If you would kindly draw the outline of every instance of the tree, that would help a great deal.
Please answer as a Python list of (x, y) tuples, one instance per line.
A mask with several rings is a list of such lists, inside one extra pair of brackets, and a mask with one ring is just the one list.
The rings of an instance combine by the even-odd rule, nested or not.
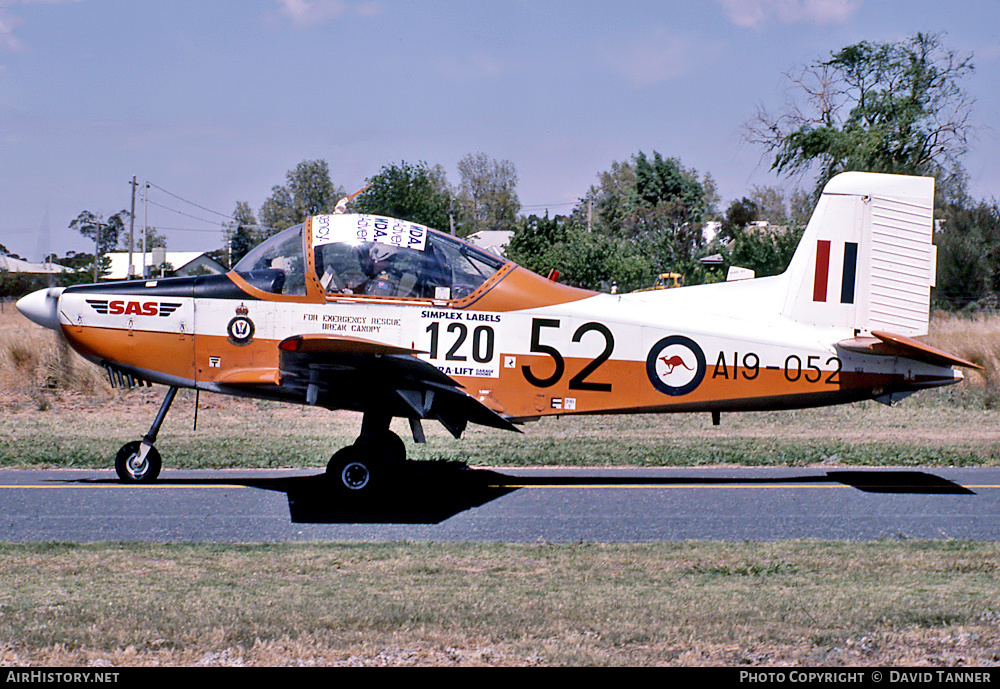
[(271, 195), (264, 203), (260, 210), (261, 224), (268, 228), (268, 235), (302, 222), (310, 215), (332, 213), (338, 200), (345, 195), (343, 188), (337, 187), (331, 182), (327, 163), (323, 160), (302, 161), (292, 170), (286, 172), (286, 185), (273, 186)]
[(25, 260), (17, 254), (10, 252), (8, 248), (2, 244), (0, 244), (0, 254), (8, 256), (12, 258)]
[(125, 227), (125, 222), (129, 217), (129, 213), (124, 209), (104, 220), (102, 214), (89, 211), (83, 211), (69, 224), (69, 228), (77, 231), (86, 238), (96, 242), (98, 254), (102, 255), (115, 249), (119, 243), (119, 238)]
[(651, 159), (641, 151), (626, 162), (615, 162), (609, 171), (600, 174), (598, 185), (592, 187), (574, 210), (573, 217), (580, 224), (590, 224), (594, 232), (609, 235), (625, 241), (637, 253), (646, 256), (657, 272), (697, 273), (697, 257), (703, 246), (703, 223), (717, 199), (713, 181), (708, 177), (709, 188), (698, 179), (697, 171), (686, 169), (675, 158), (665, 158), (655, 151)]
[(626, 218), (638, 204), (634, 164), (628, 161), (623, 162), (613, 161), (610, 170), (598, 173), (598, 184), (590, 188), (573, 213), (574, 219), (583, 222), (585, 218), (589, 227), (609, 234), (624, 224)]
[(517, 173), (514, 164), (508, 160), (498, 161), (491, 159), (483, 153), (465, 155), (458, 163), (460, 178), (457, 199), (461, 210), (462, 228), (459, 234), (463, 236), (485, 230), (504, 230), (513, 228), (520, 205), (515, 189), (517, 182)]
[(526, 268), (545, 276), (552, 270), (557, 270), (563, 283), (595, 290), (608, 290), (613, 282), (618, 284), (619, 291), (629, 291), (651, 283), (654, 272), (650, 259), (633, 245), (616, 237), (588, 231), (582, 224), (572, 218), (532, 215), (518, 220), (515, 232), (507, 246), (505, 254), (512, 260)]
[(1000, 307), (997, 300), (1000, 293), (1000, 204), (995, 200), (991, 202), (974, 202), (964, 197), (951, 200), (937, 210), (941, 217), (934, 241), (938, 248), (938, 266), (934, 299), (938, 307), (957, 309), (980, 310), (994, 310)]
[(248, 203), (244, 202), (237, 202), (236, 207), (232, 215), (233, 220), (224, 228), (224, 252), (231, 267), (237, 263), (262, 239), (260, 228)]
[(569, 241), (579, 234), (572, 220), (562, 216), (551, 218), (547, 214), (541, 218), (536, 215), (520, 218), (514, 233), (506, 246), (505, 255), (526, 269), (545, 276), (550, 270), (559, 268), (555, 265), (556, 260), (553, 255), (554, 248)]
[(386, 165), (375, 175), (367, 180), (368, 187), (353, 200), (351, 207), (354, 212), (385, 215), (425, 225), (437, 229), (447, 231), (452, 195), (447, 186), (443, 170), (440, 166), (430, 167), (424, 162), (413, 164), (403, 161), (398, 165)]
[(774, 117), (761, 106), (746, 128), (745, 137), (775, 156), (771, 168), (788, 176), (818, 168), (817, 194), (828, 179), (843, 171), (856, 170), (936, 176), (941, 179), (956, 170), (973, 129), (971, 118), (972, 99), (960, 86), (960, 81), (974, 70), (971, 56), (962, 58), (942, 45), (940, 35), (919, 34), (897, 43), (857, 43), (832, 54), (828, 60), (815, 62), (786, 75), (798, 97), (780, 115)]
[(105, 221), (100, 213), (94, 213), (90, 211), (83, 211), (70, 223), (69, 228), (79, 231), (83, 236), (96, 242), (96, 259), (92, 264), (92, 277), (94, 282), (109, 268), (110, 264), (104, 254), (115, 249), (125, 226), (125, 221), (131, 215), (123, 209), (110, 217)]
[(804, 227), (793, 228), (785, 227), (756, 227), (752, 226), (739, 232), (732, 244), (732, 249), (728, 251), (729, 258), (728, 264), (752, 269), (757, 277), (777, 275), (785, 271), (800, 241)]
[[(161, 233), (154, 227), (145, 227), (145, 247), (147, 251), (157, 247), (167, 248), (167, 237)], [(136, 234), (133, 239), (133, 251), (141, 252), (143, 248), (143, 239), (142, 234)], [(120, 239), (119, 248), (124, 251), (129, 251), (127, 234), (123, 233)]]
[(745, 228), (750, 224), (758, 220), (760, 213), (758, 204), (745, 196), (741, 199), (732, 201), (727, 209), (718, 233), (719, 240), (723, 242), (731, 241), (743, 234)]
[(634, 157), (636, 176), (636, 190), (639, 200), (639, 206), (647, 208), (665, 208), (675, 226), (686, 222), (703, 222), (707, 207), (704, 188), (693, 172), (684, 170), (676, 159), (665, 159), (656, 151), (651, 162), (642, 151)]

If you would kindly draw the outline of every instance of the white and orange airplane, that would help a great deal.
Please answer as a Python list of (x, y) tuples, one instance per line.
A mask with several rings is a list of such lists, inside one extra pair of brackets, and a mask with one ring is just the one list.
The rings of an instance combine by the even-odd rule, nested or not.
[(369, 494), (405, 457), (404, 443), (389, 427), (393, 417), (408, 418), (415, 442), (423, 442), (422, 420), (436, 419), (458, 438), (469, 423), (514, 430), (518, 422), (549, 415), (611, 413), (710, 412), (717, 424), (720, 412), (798, 408), (873, 399), (890, 403), (918, 390), (959, 382), (963, 375), (952, 367), (979, 367), (912, 338), (927, 334), (930, 289), (934, 280), (933, 178), (846, 172), (828, 183), (787, 271), (778, 276), (613, 296), (558, 284), (446, 234), (413, 223), (385, 217), (344, 213), (318, 216), (273, 236), (247, 254), (229, 274), (105, 283), (41, 290), (22, 298), (16, 306), (32, 321), (61, 332), (84, 357), (106, 368), (114, 385), (161, 383), (170, 387), (152, 426), (143, 440), (126, 443), (115, 458), (116, 473), (127, 483), (155, 480), (162, 462), (153, 444), (178, 387), (356, 411), (363, 413), (359, 439), (333, 455), (326, 472), (345, 494)]

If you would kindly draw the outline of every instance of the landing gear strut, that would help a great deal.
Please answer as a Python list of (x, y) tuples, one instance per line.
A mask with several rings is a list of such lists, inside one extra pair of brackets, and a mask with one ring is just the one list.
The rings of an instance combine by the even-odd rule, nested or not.
[(372, 494), (387, 486), (392, 471), (405, 461), (405, 447), (400, 437), (389, 429), (391, 417), (365, 413), (360, 436), (353, 445), (338, 450), (329, 461), (326, 474), (337, 491), (349, 496), (366, 496)]
[(115, 469), (117, 474), (122, 481), (128, 483), (146, 483), (154, 481), (158, 477), (162, 464), (161, 457), (153, 445), (155, 441), (159, 430), (176, 395), (178, 388), (173, 386), (168, 389), (167, 393), (150, 429), (141, 441), (132, 441), (124, 445), (117, 454), (115, 461)]

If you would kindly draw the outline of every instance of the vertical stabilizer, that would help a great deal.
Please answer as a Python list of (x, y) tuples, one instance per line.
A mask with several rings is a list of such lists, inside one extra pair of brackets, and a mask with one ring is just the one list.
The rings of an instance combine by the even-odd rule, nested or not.
[(827, 184), (788, 269), (789, 289), (783, 313), (796, 321), (822, 326), (849, 328), (861, 333), (882, 330), (913, 337), (926, 334), (929, 315), (930, 289), (934, 281), (936, 252), (932, 243), (934, 178), (853, 172), (837, 175)]

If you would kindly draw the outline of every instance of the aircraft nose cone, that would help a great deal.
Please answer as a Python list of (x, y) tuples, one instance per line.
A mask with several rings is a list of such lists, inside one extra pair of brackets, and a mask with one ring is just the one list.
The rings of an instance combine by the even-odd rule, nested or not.
[(38, 290), (23, 297), (16, 302), (16, 308), (28, 319), (49, 329), (58, 330), (60, 326), (58, 315), (58, 306), (59, 298), (64, 288), (58, 287)]

